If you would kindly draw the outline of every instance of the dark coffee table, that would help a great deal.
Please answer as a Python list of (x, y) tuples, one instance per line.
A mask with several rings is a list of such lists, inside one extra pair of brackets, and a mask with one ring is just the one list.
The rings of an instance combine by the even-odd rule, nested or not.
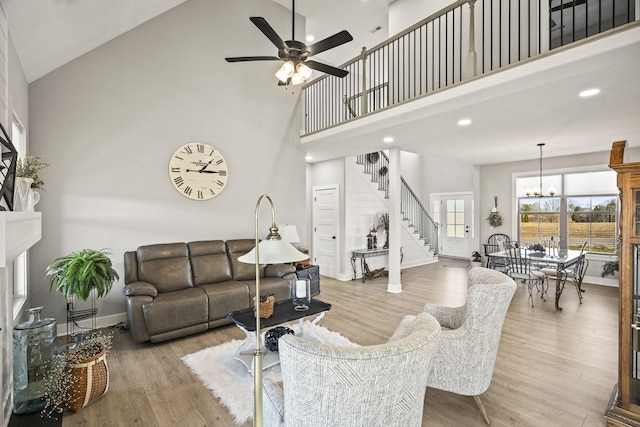
[[(327, 311), (331, 309), (332, 305), (316, 299), (312, 299), (308, 309), (304, 311), (298, 311), (294, 310), (293, 301), (289, 299), (276, 302), (274, 305), (274, 311), (271, 317), (264, 319), (260, 319), (260, 323), (261, 329), (268, 328), (284, 323), (296, 320), (299, 320), (299, 336), (304, 334), (303, 321), (304, 317), (317, 315), (312, 321), (312, 325), (316, 325), (318, 321), (322, 319)], [(228, 312), (227, 317), (235, 323), (239, 328), (245, 332), (246, 338), (244, 342), (235, 353), (234, 357), (245, 365), (250, 373), (253, 374), (253, 358), (255, 351), (256, 330), (255, 317), (253, 307), (241, 310)], [(263, 370), (279, 363), (279, 356), (278, 352), (272, 352), (263, 346)], [(313, 327), (309, 330), (310, 336), (319, 341), (323, 341), (313, 334)]]

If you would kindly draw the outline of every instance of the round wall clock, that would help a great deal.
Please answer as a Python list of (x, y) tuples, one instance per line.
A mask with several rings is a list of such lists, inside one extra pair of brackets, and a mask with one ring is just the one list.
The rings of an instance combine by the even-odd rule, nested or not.
[(192, 142), (179, 147), (172, 155), (169, 162), (169, 177), (176, 190), (184, 196), (193, 200), (208, 200), (220, 194), (228, 181), (228, 166), (220, 152), (210, 145), (200, 142)]

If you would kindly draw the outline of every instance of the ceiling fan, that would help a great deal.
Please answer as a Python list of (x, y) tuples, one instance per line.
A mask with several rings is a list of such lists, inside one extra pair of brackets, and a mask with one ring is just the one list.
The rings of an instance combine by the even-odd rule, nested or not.
[(347, 75), (348, 71), (315, 61), (308, 58), (353, 40), (351, 34), (346, 29), (309, 46), (302, 42), (295, 40), (295, 0), (292, 0), (292, 40), (284, 41), (267, 22), (263, 17), (250, 17), (251, 22), (278, 48), (278, 56), (261, 56), (229, 57), (224, 59), (228, 62), (265, 61), (280, 60), (285, 62), (276, 74), (280, 85), (301, 84), (311, 76), (312, 69), (342, 78)]

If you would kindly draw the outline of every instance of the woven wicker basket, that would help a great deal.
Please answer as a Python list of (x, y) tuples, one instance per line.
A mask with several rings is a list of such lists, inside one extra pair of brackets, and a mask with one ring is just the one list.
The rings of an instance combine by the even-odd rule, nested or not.
[[(274, 309), (275, 297), (273, 296), (269, 296), (265, 302), (260, 302), (260, 318), (270, 318), (273, 313)], [(255, 316), (255, 311), (256, 297), (254, 297), (254, 314)]]
[(102, 349), (100, 353), (87, 359), (81, 363), (70, 365), (70, 373), (74, 378), (74, 385), (69, 392), (69, 397), (68, 408), (76, 412), (103, 396), (107, 392), (109, 383), (109, 371), (106, 359), (106, 349)]

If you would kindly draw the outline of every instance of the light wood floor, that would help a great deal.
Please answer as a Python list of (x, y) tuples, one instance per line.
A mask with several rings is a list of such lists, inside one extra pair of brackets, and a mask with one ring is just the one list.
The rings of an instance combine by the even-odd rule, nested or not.
[[(618, 297), (617, 288), (585, 284), (584, 303), (580, 305), (573, 287), (565, 289), (561, 301), (564, 311), (556, 313), (552, 297), (545, 302), (536, 297), (535, 308), (531, 308), (524, 285), (520, 284), (511, 304), (504, 326), (492, 383), (483, 398), (493, 426), (605, 426), (603, 414), (617, 377)], [(160, 344), (134, 344), (128, 333), (115, 332), (114, 347), (108, 358), (111, 374), (110, 389), (103, 398), (77, 413), (65, 413), (62, 426), (235, 426), (229, 414), (181, 361), (182, 356), (233, 339), (243, 339), (245, 334), (231, 325), (197, 335)], [(421, 311), (425, 301), (446, 305), (460, 305), (464, 302), (468, 261), (442, 259), (439, 263), (402, 270), (403, 293), (395, 294), (386, 292), (386, 278), (379, 278), (363, 284), (358, 281), (342, 282), (322, 277), (320, 299), (334, 305), (320, 323), (360, 344), (367, 345), (385, 342), (404, 315)], [(485, 426), (472, 398), (427, 389), (422, 426)]]

